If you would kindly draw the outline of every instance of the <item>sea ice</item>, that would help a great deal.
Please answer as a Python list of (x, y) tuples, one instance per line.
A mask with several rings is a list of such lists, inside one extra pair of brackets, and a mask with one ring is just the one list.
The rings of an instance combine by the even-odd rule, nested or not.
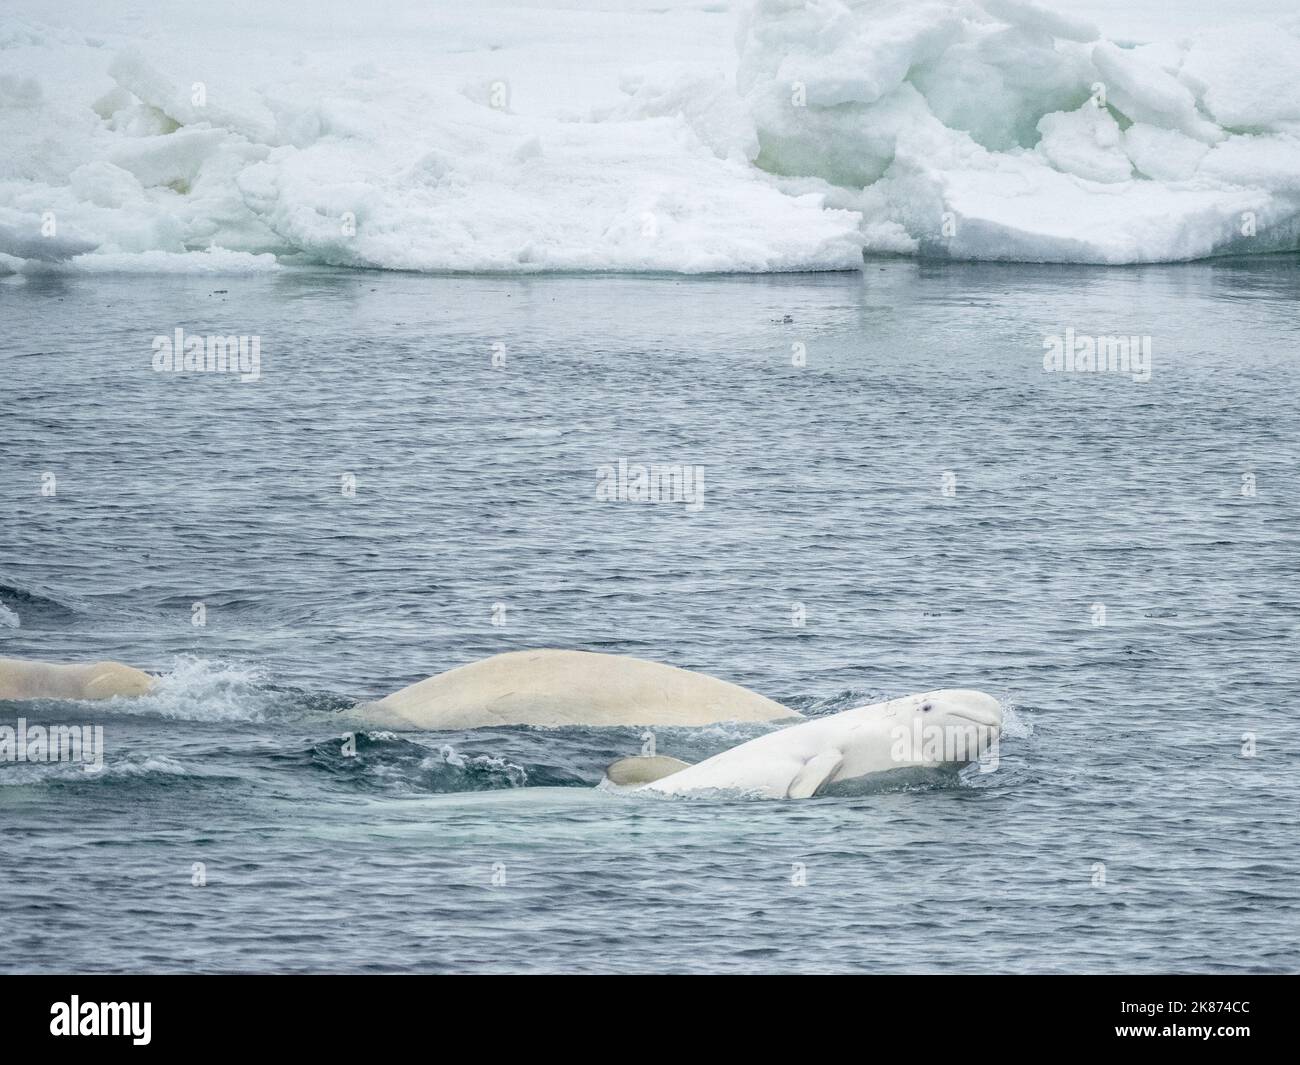
[(736, 12), (677, 0), (618, 8), (464, 7), (377, 0), (364, 11), (328, 0), (308, 32), (282, 0), (256, 5), (183, 6), (145, 32), (131, 0), (71, 1), (81, 33), (24, 0), (0, 19), (0, 269), (262, 270), (278, 261), (433, 271), (775, 271), (855, 268), (870, 253), (1108, 263), (1168, 261), (1236, 252), (1295, 250), (1300, 223), (1300, 21), (1294, 17), (1191, 32), (1157, 43), (1108, 40), (1096, 24), (1027, 0), (752, 0)]

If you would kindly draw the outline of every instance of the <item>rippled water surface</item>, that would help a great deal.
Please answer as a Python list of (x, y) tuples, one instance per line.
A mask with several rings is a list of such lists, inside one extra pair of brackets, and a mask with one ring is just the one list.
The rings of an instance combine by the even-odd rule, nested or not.
[[(870, 263), (863, 274), (752, 278), (562, 277), (489, 279), (316, 271), (240, 277), (36, 277), (0, 282), (0, 654), (63, 660), (113, 657), (165, 675), (156, 695), (104, 704), (0, 702), (0, 722), (101, 723), (107, 744), (103, 769), (0, 763), (2, 970), (1241, 971), (1300, 969), (1297, 622), (1300, 617), (1300, 274), (1291, 258), (1130, 269)], [(496, 651), (539, 646), (624, 652), (713, 673), (815, 714), (935, 686), (979, 686), (1004, 700), (1010, 718), (997, 771), (802, 802), (646, 802), (595, 790), (605, 763), (642, 745), (632, 728), (360, 734), (355, 758), (342, 753), (343, 708)], [(151, 370), (152, 338), (175, 330), (261, 337), (261, 381)], [(1153, 378), (1043, 372), (1043, 338), (1065, 332), (1152, 336)], [(597, 501), (595, 468), (620, 460), (703, 465), (704, 507)], [(754, 725), (659, 732), (658, 750), (694, 761), (756, 734)]]

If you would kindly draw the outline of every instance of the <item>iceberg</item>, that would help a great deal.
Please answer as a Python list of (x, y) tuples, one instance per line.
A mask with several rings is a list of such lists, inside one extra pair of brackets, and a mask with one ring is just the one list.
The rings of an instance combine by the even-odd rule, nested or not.
[(125, 3), (96, 5), (94, 34), (53, 25), (39, 8), (0, 15), (0, 270), (256, 271), (293, 263), (442, 272), (641, 271), (687, 273), (858, 269), (869, 254), (1123, 264), (1300, 248), (1300, 17), (1202, 29), (1165, 43), (1107, 39), (1094, 23), (1026, 0), (753, 0), (735, 12), (677, 1), (617, 11), (427, 5), (377, 0), (367, 12), (327, 4), (309, 40), (281, 0), (248, 9), (224, 5), (143, 31)]
[(756, 0), (740, 30), (740, 88), (755, 118), (760, 146), (756, 165), (827, 193), (827, 202), (862, 213), (865, 251), (955, 258), (1111, 264), (1176, 261), (1226, 254), (1295, 250), (1300, 229), (1296, 176), (1300, 174), (1300, 21), (1238, 26), (1228, 33), (1205, 31), (1175, 45), (1125, 45), (1102, 39), (1097, 28), (1021, 0), (956, 3), (891, 0)]

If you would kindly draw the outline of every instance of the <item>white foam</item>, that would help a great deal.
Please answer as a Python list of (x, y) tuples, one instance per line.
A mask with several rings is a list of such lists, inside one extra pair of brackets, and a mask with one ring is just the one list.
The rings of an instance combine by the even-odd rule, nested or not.
[(481, 755), (467, 757), (448, 745), (442, 745), (438, 750), (422, 759), (419, 765), (420, 770), (437, 770), (444, 766), (463, 770), (472, 768), (503, 776), (509, 781), (512, 787), (527, 787), (527, 769), (499, 756)]
[(175, 661), (171, 670), (163, 674), (150, 694), (130, 701), (129, 705), (135, 712), (183, 720), (206, 721), (263, 721), (277, 697), (268, 687), (263, 672), (234, 662), (180, 656)]
[(1018, 739), (1026, 738), (1034, 734), (1033, 720), (1021, 714), (1013, 704), (1003, 703), (1002, 707), (1003, 713), (1002, 735)]
[(52, 784), (80, 784), (112, 778), (188, 777), (209, 775), (202, 771), (189, 768), (173, 758), (161, 755), (140, 755), (108, 759), (99, 764), (68, 761), (10, 764), (0, 775), (0, 787), (7, 786), (19, 787)]

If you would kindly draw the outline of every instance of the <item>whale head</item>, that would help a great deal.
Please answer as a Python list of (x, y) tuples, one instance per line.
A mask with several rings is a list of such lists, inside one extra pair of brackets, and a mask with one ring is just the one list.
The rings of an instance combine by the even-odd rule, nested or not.
[(964, 765), (977, 760), (999, 740), (1004, 717), (998, 700), (982, 692), (968, 689), (943, 689), (908, 696), (865, 707), (854, 713), (857, 719), (838, 745), (842, 758), (832, 777), (838, 783), (890, 769)]
[(994, 697), (973, 689), (942, 689), (909, 696), (886, 704), (891, 722), (891, 758), (901, 766), (948, 764), (962, 765), (979, 759), (999, 738), (1003, 721), (1002, 705)]
[(1003, 721), (1002, 705), (996, 698), (974, 689), (942, 689), (909, 697), (909, 701), (915, 704), (913, 712), (928, 724), (940, 724), (944, 726), (966, 726), (973, 725), (1000, 732)]

